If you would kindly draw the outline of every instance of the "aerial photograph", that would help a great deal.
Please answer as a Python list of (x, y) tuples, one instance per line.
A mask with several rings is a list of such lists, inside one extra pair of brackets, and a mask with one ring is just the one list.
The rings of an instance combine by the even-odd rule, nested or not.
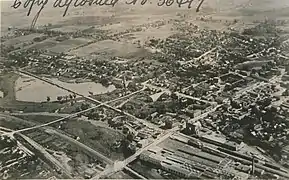
[(175, 179), (276, 179), (285, 180), (289, 179), (289, 0), (64, 0), (1, 0), (0, 107), (0, 179)]

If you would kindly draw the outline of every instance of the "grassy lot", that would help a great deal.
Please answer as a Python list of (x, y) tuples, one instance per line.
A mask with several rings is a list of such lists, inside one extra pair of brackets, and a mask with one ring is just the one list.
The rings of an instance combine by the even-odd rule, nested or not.
[(111, 148), (113, 143), (116, 141), (114, 140), (122, 139), (125, 137), (120, 133), (111, 129), (102, 127), (98, 127), (91, 125), (91, 123), (83, 121), (67, 121), (65, 128), (64, 126), (64, 131), (75, 136), (77, 136), (81, 139), (79, 141), (96, 150), (113, 160), (119, 159), (123, 159), (123, 155), (122, 153), (118, 153), (112, 152)]
[(81, 38), (76, 38), (74, 39), (69, 39), (61, 42), (54, 46), (55, 47), (48, 48), (48, 50), (54, 52), (58, 53), (65, 52), (69, 51), (69, 50), (77, 47), (83, 44), (85, 44), (89, 42), (90, 41), (89, 39)]
[(14, 38), (8, 40), (3, 43), (3, 45), (8, 46), (12, 46), (22, 43), (28, 42), (28, 43), (33, 41), (34, 38), (43, 36), (43, 34), (35, 33), (27, 35)]
[(100, 41), (89, 45), (70, 52), (71, 55), (84, 56), (82, 57), (88, 56), (91, 54), (104, 53), (108, 54), (112, 56), (127, 57), (131, 57), (137, 54), (141, 51), (141, 48), (137, 48), (136, 45), (128, 43), (123, 43), (111, 40), (103, 40), (105, 41)]

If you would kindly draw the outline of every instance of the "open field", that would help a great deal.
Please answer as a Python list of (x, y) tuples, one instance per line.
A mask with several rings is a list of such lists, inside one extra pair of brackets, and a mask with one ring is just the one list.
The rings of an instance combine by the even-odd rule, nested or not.
[(69, 39), (58, 43), (57, 45), (47, 49), (47, 50), (58, 53), (65, 52), (69, 51), (69, 50), (79, 46), (83, 44), (85, 44), (89, 42), (90, 41), (89, 39), (81, 38), (76, 38), (74, 39)]
[(55, 115), (56, 116), (50, 115), (46, 115), (45, 113), (32, 115), (26, 114), (25, 113), (23, 114), (19, 113), (21, 114), (14, 115), (14, 116), (27, 121), (29, 122), (41, 124), (53, 121), (58, 119), (62, 117), (63, 116), (59, 116)]
[(135, 54), (137, 54), (140, 49), (135, 46), (135, 45), (127, 43), (123, 43), (115, 41), (109, 40), (105, 40), (103, 41), (97, 42), (70, 52), (69, 54), (79, 56), (81, 57), (90, 55), (91, 54), (96, 54), (103, 53), (108, 54), (111, 56), (127, 57), (132, 56)]
[[(133, 36), (132, 42), (136, 42), (138, 41), (142, 42), (147, 42), (149, 39), (156, 38), (164, 39), (174, 34), (175, 32), (171, 29), (172, 27), (172, 25), (167, 25), (163, 26), (160, 26), (162, 27), (155, 29), (157, 28), (148, 28), (147, 30), (138, 32), (132, 33), (132, 38)], [(141, 43), (143, 44), (145, 43)]]
[(93, 126), (90, 122), (80, 121), (67, 121), (63, 128), (63, 131), (67, 132), (67, 133), (77, 137), (79, 137), (79, 141), (101, 153), (107, 157), (114, 160), (119, 159), (123, 159), (122, 154), (123, 153), (120, 153), (112, 152), (111, 147), (112, 149), (112, 144), (118, 139), (122, 139), (124, 138), (122, 134), (110, 128), (98, 127)]
[(58, 43), (58, 42), (52, 39), (47, 39), (43, 41), (32, 45), (30, 46), (25, 47), (25, 49), (31, 49), (31, 48), (40, 50), (44, 50), (55, 47)]
[(43, 34), (35, 33), (34, 34), (24, 35), (26, 36), (21, 36), (16, 38), (10, 39), (4, 42), (3, 45), (8, 46), (12, 46), (23, 43), (27, 43), (32, 42), (34, 38), (43, 36)]
[(88, 26), (64, 26), (57, 28), (53, 28), (50, 30), (54, 31), (58, 31), (68, 33), (81, 31), (91, 28)]
[(0, 126), (5, 128), (12, 129), (20, 129), (24, 128), (31, 127), (30, 125), (25, 122), (21, 121), (14, 121), (15, 119), (10, 118), (4, 115), (0, 114)]

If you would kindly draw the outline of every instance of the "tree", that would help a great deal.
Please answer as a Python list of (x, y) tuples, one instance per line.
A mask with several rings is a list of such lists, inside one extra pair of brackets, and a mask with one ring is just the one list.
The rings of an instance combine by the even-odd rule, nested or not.
[(100, 82), (103, 86), (108, 87), (109, 85), (109, 80), (107, 78), (104, 78), (100, 79)]
[[(78, 106), (76, 107), (74, 112), (78, 112), (81, 111), (81, 107)], [(79, 115), (80, 115), (80, 114), (79, 113)]]
[(49, 96), (47, 96), (47, 102), (51, 102), (49, 101), (51, 100)]
[(62, 100), (62, 96), (57, 96), (57, 100), (60, 101)]
[(289, 96), (289, 92), (287, 88), (282, 94), (282, 96)]
[(123, 133), (126, 134), (129, 132), (129, 128), (125, 127), (123, 129)]
[(131, 133), (130, 132), (127, 136), (127, 140), (131, 142), (133, 141), (134, 137), (135, 136)]
[(164, 114), (166, 112), (165, 108), (166, 110), (165, 104), (162, 102), (157, 102), (159, 101), (155, 102), (154, 107), (155, 109), (156, 107), (156, 111), (160, 114)]
[(176, 93), (174, 92), (172, 93), (171, 94), (171, 98), (174, 100), (178, 100), (178, 97)]
[(130, 82), (127, 87), (128, 88), (133, 91), (136, 91), (137, 90), (137, 86), (135, 82)]
[(171, 129), (173, 127), (173, 123), (172, 120), (166, 120), (165, 123), (165, 128), (167, 129)]
[(81, 105), (81, 110), (85, 110), (89, 108), (89, 104), (83, 103)]

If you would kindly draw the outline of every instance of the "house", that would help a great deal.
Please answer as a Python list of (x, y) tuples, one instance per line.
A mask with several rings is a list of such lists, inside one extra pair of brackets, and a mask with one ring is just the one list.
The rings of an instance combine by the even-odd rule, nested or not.
[(84, 175), (85, 179), (90, 179), (94, 176), (95, 172), (95, 171), (89, 168), (85, 170)]
[(148, 134), (147, 134), (143, 132), (140, 132), (136, 135), (142, 139), (147, 139), (148, 138)]

